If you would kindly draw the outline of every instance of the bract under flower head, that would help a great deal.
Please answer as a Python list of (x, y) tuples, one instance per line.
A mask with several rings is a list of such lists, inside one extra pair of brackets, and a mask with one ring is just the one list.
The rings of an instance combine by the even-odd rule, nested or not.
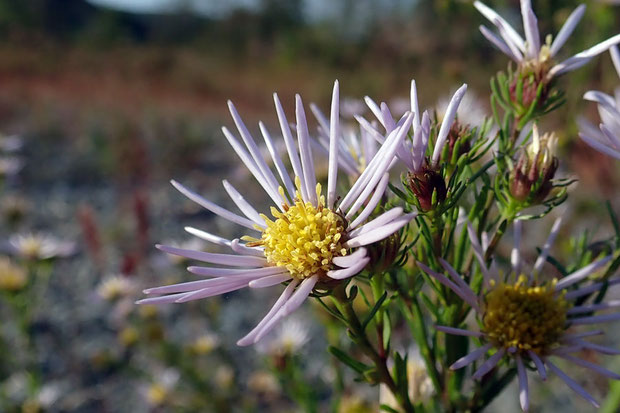
[(474, 309), (480, 322), (480, 329), (472, 330), (437, 325), (437, 329), (446, 333), (480, 338), (482, 345), (457, 361), (449, 368), (458, 369), (467, 366), (494, 350), (490, 357), (478, 366), (472, 377), (479, 380), (497, 367), (501, 361), (507, 358), (516, 364), (519, 381), (521, 406), (524, 411), (529, 410), (529, 391), (525, 367), (529, 362), (537, 369), (542, 379), (546, 380), (548, 370), (552, 371), (572, 389), (594, 405), (599, 406), (595, 399), (551, 361), (550, 357), (559, 357), (608, 377), (620, 380), (620, 375), (569, 354), (586, 349), (605, 354), (619, 354), (616, 350), (588, 342), (582, 338), (602, 334), (602, 331), (574, 333), (571, 328), (580, 325), (620, 320), (620, 313), (583, 316), (579, 315), (619, 307), (619, 300), (597, 304), (582, 304), (583, 300), (605, 286), (620, 284), (620, 279), (614, 279), (603, 282), (593, 282), (573, 288), (611, 261), (611, 256), (600, 259), (558, 280), (544, 280), (540, 278), (541, 271), (549, 255), (550, 249), (559, 231), (561, 220), (557, 219), (531, 272), (523, 272), (520, 254), (521, 221), (515, 221), (515, 245), (511, 254), (512, 274), (501, 278), (494, 267), (489, 268), (484, 258), (485, 253), (472, 226), (468, 225), (469, 237), (484, 278), (483, 287), (477, 295), (452, 266), (444, 260), (439, 259), (449, 277), (432, 270), (422, 263), (418, 263), (423, 270), (453, 291)]
[(229, 268), (189, 267), (189, 271), (212, 279), (189, 282), (144, 290), (146, 294), (165, 295), (140, 300), (141, 304), (179, 303), (231, 292), (245, 287), (260, 288), (289, 283), (270, 311), (252, 331), (239, 341), (238, 345), (249, 345), (257, 342), (276, 326), (278, 322), (298, 308), (317, 285), (329, 288), (326, 282), (335, 283), (358, 274), (369, 262), (365, 246), (381, 240), (398, 231), (414, 217), (415, 213), (404, 214), (402, 208), (393, 208), (366, 223), (384, 194), (395, 155), (413, 122), (413, 114), (407, 112), (388, 135), (381, 138), (383, 143), (343, 198), (336, 197), (336, 188), (341, 134), (339, 114), (339, 84), (335, 82), (329, 124), (329, 164), (326, 196), (317, 183), (304, 107), (300, 96), (296, 96), (296, 116), (297, 146), (294, 140), (280, 100), (274, 95), (277, 114), (294, 176), (292, 180), (277, 152), (270, 135), (261, 122), (260, 129), (280, 179), (272, 171), (255, 141), (231, 102), (229, 107), (243, 144), (227, 128), (223, 128), (224, 135), (257, 181), (273, 201), (271, 211), (273, 220), (255, 210), (227, 180), (223, 181), (224, 188), (242, 213), (242, 216), (216, 205), (174, 181), (173, 185), (186, 196), (215, 214), (259, 234), (231, 240), (194, 228), (185, 228), (188, 232), (212, 243), (232, 249), (233, 254), (219, 254), (158, 245), (164, 252)]

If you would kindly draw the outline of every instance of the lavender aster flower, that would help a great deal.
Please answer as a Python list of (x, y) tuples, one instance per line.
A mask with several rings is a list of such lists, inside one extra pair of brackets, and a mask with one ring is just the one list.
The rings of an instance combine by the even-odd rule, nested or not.
[(564, 73), (575, 70), (584, 65), (597, 55), (605, 51), (613, 45), (620, 43), (620, 34), (614, 36), (555, 65), (553, 59), (570, 36), (585, 12), (585, 5), (580, 5), (573, 11), (564, 24), (553, 41), (551, 35), (546, 36), (545, 44), (541, 43), (540, 35), (537, 24), (537, 18), (532, 9), (531, 0), (520, 0), (525, 39), (520, 36), (500, 15), (480, 1), (474, 2), (474, 6), (490, 21), (496, 26), (499, 32), (499, 37), (484, 26), (480, 26), (480, 31), (490, 42), (522, 67), (529, 66), (536, 71), (543, 70), (548, 80)]
[[(620, 87), (615, 90), (615, 96), (608, 95), (602, 92), (592, 90), (585, 93), (584, 99), (598, 103), (598, 110), (601, 120), (601, 122), (598, 129), (584, 118), (579, 120), (580, 131), (579, 135), (587, 144), (601, 152), (620, 160)], [(610, 50), (611, 57), (617, 72), (620, 78), (620, 52), (617, 46), (613, 46)]]
[(620, 300), (592, 304), (575, 301), (597, 292), (606, 286), (620, 283), (618, 278), (605, 282), (592, 282), (587, 285), (575, 286), (610, 262), (611, 256), (600, 259), (560, 279), (544, 280), (539, 276), (559, 230), (561, 220), (557, 218), (531, 273), (523, 271), (520, 253), (521, 222), (515, 221), (515, 242), (511, 257), (512, 273), (502, 278), (494, 268), (488, 268), (484, 260), (484, 249), (480, 244), (473, 228), (469, 224), (468, 231), (472, 245), (484, 277), (484, 284), (478, 296), (446, 260), (439, 259), (449, 277), (434, 271), (420, 262), (420, 267), (438, 281), (453, 291), (474, 309), (480, 326), (477, 331), (437, 325), (438, 330), (451, 334), (474, 337), (481, 341), (481, 346), (455, 362), (450, 368), (459, 369), (479, 360), (489, 352), (490, 357), (480, 364), (472, 377), (479, 380), (505, 359), (516, 364), (520, 390), (520, 405), (525, 412), (529, 409), (529, 394), (526, 367), (531, 366), (537, 370), (542, 380), (546, 380), (548, 371), (555, 373), (573, 390), (594, 405), (598, 406), (596, 400), (575, 381), (565, 374), (550, 358), (557, 357), (591, 370), (609, 378), (620, 379), (620, 375), (570, 354), (586, 349), (604, 354), (620, 354), (620, 351), (589, 342), (585, 338), (602, 334), (601, 330), (582, 332), (574, 332), (573, 327), (620, 320), (620, 313), (592, 315), (596, 311), (620, 307)]
[[(223, 131), (228, 141), (261, 186), (273, 201), (270, 218), (264, 214), (259, 214), (229, 182), (223, 181), (225, 189), (244, 216), (225, 209), (207, 200), (174, 181), (171, 182), (180, 192), (210, 211), (254, 233), (232, 241), (194, 228), (186, 228), (189, 232), (208, 241), (232, 249), (232, 254), (209, 253), (159, 245), (159, 249), (169, 253), (225, 267), (195, 266), (187, 268), (191, 273), (212, 278), (144, 290), (147, 295), (166, 295), (140, 300), (141, 304), (179, 303), (227, 293), (246, 287), (261, 288), (287, 283), (286, 288), (268, 313), (250, 333), (238, 341), (238, 345), (249, 345), (257, 342), (285, 317), (297, 309), (316, 287), (326, 291), (340, 280), (347, 279), (359, 273), (368, 263), (365, 246), (386, 238), (404, 226), (414, 217), (415, 213), (404, 214), (402, 208), (393, 208), (364, 224), (380, 201), (388, 182), (388, 171), (397, 150), (412, 124), (413, 114), (407, 113), (385, 139), (382, 146), (341, 201), (336, 194), (338, 152), (340, 148), (339, 87), (337, 81), (334, 86), (329, 127), (330, 135), (327, 194), (323, 196), (322, 187), (316, 180), (305, 111), (300, 96), (296, 96), (296, 120), (297, 142), (296, 146), (279, 98), (274, 94), (276, 110), (295, 178), (291, 179), (276, 151), (270, 152), (279, 177), (279, 181), (262, 156), (253, 138), (231, 102), (228, 106), (242, 139), (243, 144), (224, 126)], [(270, 135), (264, 126), (260, 130), (268, 147), (273, 147)]]

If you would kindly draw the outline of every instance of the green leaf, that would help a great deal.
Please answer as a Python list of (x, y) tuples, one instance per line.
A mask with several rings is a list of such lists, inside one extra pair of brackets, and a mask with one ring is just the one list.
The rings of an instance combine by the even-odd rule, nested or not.
[(334, 346), (329, 346), (328, 349), (329, 353), (330, 353), (340, 361), (354, 370), (358, 373), (362, 375), (367, 371), (371, 369), (371, 367), (365, 364), (354, 359), (345, 352), (338, 348)]
[(384, 302), (387, 298), (388, 293), (386, 290), (377, 301), (366, 317), (366, 318), (362, 324), (362, 330), (365, 330), (368, 325), (372, 320), (377, 312), (381, 307)]

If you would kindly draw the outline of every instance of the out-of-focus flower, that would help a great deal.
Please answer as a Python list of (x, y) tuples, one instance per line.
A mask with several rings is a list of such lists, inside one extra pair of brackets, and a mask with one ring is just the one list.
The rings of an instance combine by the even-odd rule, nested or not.
[[(458, 106), (456, 114), (456, 118), (461, 125), (479, 125), (481, 121), (489, 116), (485, 103), (477, 94), (470, 90), (468, 93), (464, 94)], [(454, 91), (447, 95), (442, 96), (437, 102), (435, 107), (436, 111), (437, 120), (442, 121), (448, 112), (449, 105), (456, 91)]]
[(134, 345), (138, 340), (139, 336), (139, 332), (135, 327), (131, 326), (127, 326), (120, 331), (118, 335), (118, 338), (121, 344), (126, 347), (130, 347)]
[(13, 135), (7, 136), (0, 134), (0, 151), (10, 153), (18, 151), (22, 148), (23, 144), (23, 139), (17, 135)]
[[(601, 152), (620, 160), (620, 87), (615, 90), (615, 96), (611, 96), (599, 91), (592, 90), (585, 93), (584, 99), (598, 103), (598, 111), (600, 116), (601, 122), (598, 129), (585, 119), (579, 119), (578, 121), (580, 128), (579, 136), (589, 145)], [(615, 46), (610, 49), (611, 57), (619, 77), (620, 77), (620, 50)]]
[(191, 351), (197, 354), (201, 355), (205, 355), (210, 353), (219, 346), (220, 340), (218, 336), (212, 333), (208, 333), (200, 336), (192, 343), (190, 347)]
[(217, 367), (215, 372), (214, 379), (215, 383), (219, 388), (223, 389), (227, 389), (231, 387), (234, 383), (234, 372), (232, 368), (226, 365), (221, 365)]
[(111, 275), (104, 279), (97, 288), (97, 292), (100, 297), (108, 301), (115, 301), (125, 297), (131, 297), (136, 291), (136, 286), (129, 278), (121, 275)]
[(277, 380), (275, 376), (269, 372), (263, 371), (259, 371), (252, 374), (248, 379), (247, 385), (249, 389), (254, 392), (269, 398), (277, 396), (281, 391), (280, 385)]
[(544, 43), (541, 42), (536, 16), (532, 10), (531, 0), (520, 0), (525, 39), (520, 36), (500, 15), (480, 1), (474, 2), (474, 6), (490, 21), (498, 28), (500, 38), (484, 26), (480, 26), (480, 31), (493, 45), (519, 64), (520, 70), (526, 72), (536, 74), (540, 81), (547, 82), (554, 77), (576, 69), (584, 65), (597, 55), (605, 51), (614, 45), (620, 43), (620, 34), (614, 36), (559, 63), (555, 63), (554, 58), (560, 49), (568, 39), (585, 12), (585, 5), (578, 6), (571, 14), (554, 39), (551, 35), (547, 36)]
[[(189, 267), (189, 272), (214, 278), (148, 289), (145, 294), (166, 295), (140, 300), (140, 304), (180, 303), (231, 292), (245, 287), (262, 288), (288, 282), (285, 290), (268, 313), (250, 333), (238, 341), (238, 345), (249, 345), (257, 342), (276, 326), (279, 322), (298, 308), (315, 288), (329, 290), (341, 280), (356, 276), (369, 261), (364, 247), (387, 237), (407, 225), (416, 213), (403, 214), (403, 208), (392, 208), (371, 221), (366, 222), (382, 198), (388, 183), (388, 172), (396, 153), (412, 124), (414, 114), (407, 114), (387, 137), (382, 146), (342, 200), (336, 194), (339, 151), (339, 87), (337, 81), (334, 85), (330, 123), (329, 169), (326, 196), (322, 192), (322, 186), (317, 183), (304, 108), (300, 96), (296, 96), (296, 121), (298, 144), (297, 148), (278, 96), (274, 95), (278, 117), (295, 177), (291, 179), (280, 157), (273, 151), (272, 156), (281, 184), (260, 153), (254, 140), (231, 102), (228, 107), (246, 148), (239, 141), (227, 128), (223, 128), (224, 134), (234, 149), (272, 200), (271, 218), (256, 211), (228, 181), (223, 181), (225, 189), (245, 216), (238, 215), (207, 200), (174, 181), (173, 185), (186, 196), (219, 216), (253, 231), (253, 235), (231, 240), (219, 237), (194, 228), (186, 228), (189, 232), (210, 242), (230, 248), (234, 254), (211, 253), (158, 245), (162, 251), (200, 261), (226, 266), (231, 268)], [(261, 128), (265, 141), (271, 140), (265, 128)]]
[[(426, 368), (423, 361), (420, 356), (418, 351), (409, 351), (407, 362), (408, 397), (411, 403), (415, 404), (420, 403), (426, 403), (433, 395), (435, 391), (433, 386), (432, 381), (428, 375)], [(379, 390), (380, 404), (384, 404), (396, 410), (400, 409), (400, 406), (392, 393), (385, 384), (381, 384)]]
[(156, 407), (166, 405), (170, 400), (172, 396), (172, 390), (178, 381), (180, 376), (176, 370), (170, 369), (166, 369), (162, 374), (156, 375), (156, 381), (155, 381), (148, 385), (144, 391), (146, 400), (149, 405)]
[(285, 355), (296, 354), (301, 348), (310, 338), (307, 324), (298, 318), (289, 318), (281, 323), (277, 330), (272, 335), (271, 339), (258, 347), (259, 351), (279, 356)]
[(520, 403), (524, 411), (529, 410), (529, 392), (526, 366), (534, 366), (542, 379), (546, 381), (548, 370), (558, 376), (573, 390), (598, 408), (598, 403), (575, 381), (566, 375), (550, 358), (557, 357), (611, 378), (620, 380), (620, 375), (571, 354), (583, 350), (598, 352), (604, 354), (618, 354), (617, 350), (589, 342), (583, 338), (604, 334), (601, 330), (582, 332), (575, 332), (573, 327), (620, 320), (620, 313), (591, 315), (597, 311), (620, 307), (620, 300), (597, 303), (580, 302), (608, 285), (620, 284), (620, 277), (603, 282), (591, 282), (586, 285), (580, 284), (610, 261), (611, 256), (600, 259), (560, 279), (544, 280), (540, 273), (549, 255), (552, 244), (558, 234), (561, 220), (557, 219), (531, 272), (523, 271), (520, 251), (521, 221), (515, 222), (515, 244), (511, 255), (512, 273), (503, 277), (492, 268), (488, 268), (484, 258), (485, 253), (472, 226), (468, 226), (469, 237), (484, 277), (484, 284), (478, 297), (453, 267), (444, 260), (439, 259), (449, 277), (432, 270), (422, 263), (418, 263), (423, 270), (453, 291), (474, 309), (481, 328), (472, 330), (437, 325), (437, 329), (446, 333), (478, 338), (482, 343), (480, 347), (455, 362), (450, 368), (457, 369), (465, 367), (491, 353), (490, 357), (478, 366), (472, 377), (480, 380), (506, 358), (517, 366), (520, 392)]
[(513, 197), (519, 201), (523, 201), (532, 196), (536, 202), (540, 202), (544, 200), (552, 188), (552, 180), (558, 167), (558, 160), (555, 155), (557, 146), (557, 136), (553, 133), (546, 133), (541, 137), (536, 124), (534, 124), (532, 131), (532, 142), (525, 148), (521, 152), (514, 167), (511, 171), (510, 180), (510, 192)]
[(0, 290), (5, 291), (17, 291), (22, 289), (26, 284), (28, 279), (26, 271), (22, 268), (12, 263), (11, 260), (6, 257), (0, 257)]
[(74, 242), (66, 241), (61, 240), (51, 235), (38, 233), (31, 233), (29, 234), (15, 234), (10, 237), (8, 243), (9, 251), (13, 254), (27, 260), (41, 260), (71, 256), (76, 250), (76, 246)]
[(363, 115), (367, 108), (363, 101), (360, 99), (346, 98), (341, 99), (341, 105), (340, 112), (344, 118), (352, 119), (356, 116)]

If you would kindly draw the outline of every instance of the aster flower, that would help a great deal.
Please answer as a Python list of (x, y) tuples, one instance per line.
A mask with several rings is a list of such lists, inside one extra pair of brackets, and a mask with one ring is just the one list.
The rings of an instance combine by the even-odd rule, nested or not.
[[(412, 124), (414, 114), (408, 113), (403, 117), (345, 196), (341, 199), (337, 197), (336, 190), (340, 130), (339, 117), (339, 87), (337, 81), (334, 86), (329, 127), (330, 135), (327, 195), (323, 195), (322, 187), (316, 180), (305, 111), (300, 95), (296, 95), (296, 146), (279, 97), (273, 94), (277, 115), (295, 177), (291, 179), (277, 153), (270, 151), (280, 182), (259, 152), (256, 143), (231, 102), (228, 107), (242, 139), (243, 145), (226, 127), (222, 128), (224, 136), (274, 203), (270, 209), (272, 217), (258, 213), (228, 181), (222, 181), (225, 189), (244, 216), (238, 215), (211, 202), (173, 180), (172, 184), (184, 195), (214, 213), (253, 232), (251, 236), (230, 240), (193, 228), (187, 228), (188, 232), (215, 244), (229, 248), (233, 254), (211, 253), (158, 245), (162, 251), (196, 260), (227, 267), (193, 266), (187, 269), (194, 274), (213, 278), (144, 290), (146, 294), (159, 296), (142, 300), (137, 303), (146, 304), (179, 303), (227, 293), (246, 287), (261, 288), (287, 283), (286, 287), (269, 312), (250, 333), (238, 341), (238, 345), (250, 345), (261, 339), (285, 317), (297, 309), (315, 288), (329, 290), (334, 284), (358, 274), (369, 262), (364, 246), (380, 241), (402, 228), (414, 217), (415, 213), (405, 214), (402, 208), (394, 208), (365, 223), (378, 204), (387, 186), (389, 169), (396, 152)], [(275, 147), (264, 124), (260, 129), (268, 148)]]
[(587, 350), (607, 354), (620, 354), (617, 350), (589, 342), (586, 338), (602, 334), (601, 330), (580, 332), (574, 331), (574, 327), (607, 322), (620, 319), (620, 313), (591, 315), (598, 311), (620, 307), (620, 300), (616, 300), (594, 304), (584, 303), (584, 299), (608, 286), (620, 283), (618, 278), (603, 282), (591, 282), (586, 285), (577, 285), (610, 262), (611, 256), (600, 259), (560, 279), (545, 280), (541, 276), (541, 271), (549, 255), (550, 249), (559, 231), (561, 219), (557, 219), (531, 272), (523, 271), (519, 246), (521, 235), (521, 221), (515, 221), (515, 243), (511, 254), (512, 272), (503, 278), (494, 267), (488, 268), (484, 260), (484, 248), (480, 244), (472, 225), (468, 226), (469, 237), (484, 278), (484, 284), (478, 296), (453, 267), (444, 260), (439, 261), (450, 277), (434, 271), (423, 264), (418, 263), (424, 271), (453, 291), (474, 309), (480, 328), (472, 330), (437, 325), (438, 330), (446, 333), (477, 338), (481, 343), (480, 347), (455, 362), (450, 368), (459, 369), (481, 359), (489, 352), (490, 356), (473, 373), (473, 379), (481, 379), (503, 360), (516, 364), (519, 383), (521, 408), (526, 412), (529, 408), (529, 394), (526, 368), (531, 367), (537, 370), (542, 380), (546, 380), (549, 370), (561, 378), (569, 387), (597, 407), (597, 401), (552, 361), (551, 357), (557, 357), (611, 378), (620, 379), (620, 375), (570, 354), (583, 350)]
[(490, 21), (496, 26), (499, 32), (499, 37), (484, 26), (480, 26), (481, 33), (496, 47), (516, 62), (523, 68), (528, 68), (536, 72), (541, 72), (547, 80), (567, 72), (575, 70), (584, 65), (597, 55), (605, 51), (614, 45), (620, 43), (620, 34), (614, 36), (559, 63), (554, 63), (554, 58), (560, 49), (564, 45), (583, 16), (585, 9), (585, 5), (578, 6), (570, 15), (554, 39), (549, 34), (542, 44), (537, 24), (537, 18), (532, 9), (531, 0), (520, 0), (525, 39), (518, 34), (500, 15), (480, 1), (474, 2), (474, 6)]
[(122, 275), (110, 275), (103, 280), (96, 289), (98, 295), (105, 300), (110, 301), (115, 301), (125, 297), (131, 296), (136, 290), (135, 283), (131, 281), (131, 279)]
[[(601, 152), (620, 160), (620, 87), (615, 90), (615, 96), (611, 96), (601, 92), (592, 90), (585, 93), (584, 99), (598, 103), (598, 110), (602, 122), (598, 129), (584, 118), (579, 120), (580, 131), (579, 135), (587, 144)], [(617, 72), (620, 78), (620, 50), (615, 46), (610, 49), (611, 57)]]
[(54, 258), (66, 257), (71, 255), (76, 251), (76, 246), (74, 242), (60, 240), (54, 236), (48, 234), (38, 233), (31, 233), (27, 234), (16, 234), (9, 237), (8, 244), (8, 248), (11, 253), (27, 260), (42, 260)]
[(295, 354), (310, 340), (309, 327), (306, 322), (304, 322), (300, 319), (291, 317), (283, 321), (274, 333), (269, 341), (264, 345), (260, 345), (257, 349), (261, 352), (273, 355), (279, 356)]

